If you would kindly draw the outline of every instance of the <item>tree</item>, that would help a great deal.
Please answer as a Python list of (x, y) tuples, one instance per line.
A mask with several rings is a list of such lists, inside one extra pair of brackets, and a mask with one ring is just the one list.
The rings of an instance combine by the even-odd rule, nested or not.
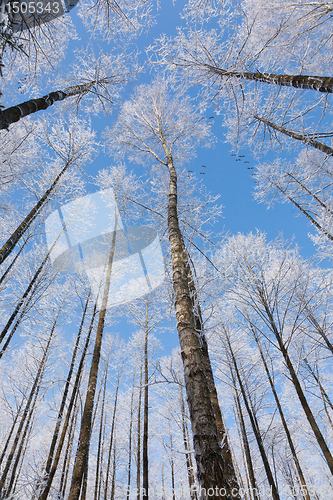
[(131, 57), (131, 62), (129, 59), (129, 55), (125, 52), (121, 54), (115, 54), (111, 53), (105, 54), (102, 51), (97, 58), (91, 49), (88, 48), (76, 53), (77, 60), (71, 71), (63, 80), (65, 88), (62, 90), (53, 91), (42, 97), (31, 99), (27, 101), (0, 111), (0, 129), (8, 129), (11, 124), (18, 122), (21, 118), (39, 111), (44, 110), (58, 101), (62, 101), (69, 98), (73, 98), (71, 101), (78, 107), (82, 100), (87, 96), (89, 101), (90, 111), (96, 112), (100, 105), (104, 110), (114, 104), (114, 100), (119, 96), (119, 91), (138, 71), (135, 58)]
[[(256, 197), (259, 202), (264, 202), (271, 206), (275, 200), (288, 201), (292, 203), (300, 212), (304, 214), (311, 223), (316, 229), (321, 246), (324, 247), (325, 242), (331, 245), (332, 237), (332, 213), (330, 192), (328, 188), (331, 182), (331, 176), (330, 169), (331, 159), (318, 152), (309, 150), (303, 150), (292, 164), (285, 160), (276, 160), (272, 164), (266, 163), (259, 164), (255, 175), (256, 183)], [(327, 251), (325, 255), (330, 255)]]
[[(71, 18), (64, 13), (56, 19), (48, 19), (46, 23), (39, 23), (26, 29), (13, 31), (13, 26), (7, 22), (6, 15), (1, 17), (4, 22), (0, 31), (0, 61), (4, 67), (2, 77), (9, 86), (18, 82), (20, 93), (30, 92), (37, 85), (41, 88), (45, 88), (60, 73), (59, 64), (70, 50), (77, 35)], [(136, 36), (144, 29), (149, 27), (151, 23), (151, 1), (142, 0), (120, 1), (116, 3), (102, 0), (94, 4), (88, 0), (76, 2), (75, 10), (81, 18), (87, 31), (96, 39), (101, 35), (109, 41), (119, 40), (126, 41)], [(79, 64), (81, 70), (86, 67), (87, 61), (83, 64)], [(103, 74), (103, 65), (99, 67), (99, 71)], [(10, 47), (20, 50), (6, 50)], [(68, 68), (63, 72), (68, 75)], [(69, 10), (73, 5), (68, 5)]]
[[(47, 338), (40, 342), (41, 352), (41, 358), (36, 360), (37, 368), (28, 396), (25, 402), (21, 418), (18, 421), (18, 426), (8, 454), (7, 459), (0, 478), (0, 491), (4, 491), (6, 495), (10, 495), (16, 479), (16, 471), (24, 448), (32, 417), (35, 410), (38, 397), (41, 390), (42, 380), (45, 372), (46, 366), (50, 353), (52, 343), (56, 334), (56, 330), (65, 300), (64, 298), (54, 316), (53, 321)], [(10, 480), (7, 479), (10, 473)]]
[[(279, 16), (278, 0), (272, 8), (264, 10), (262, 2), (243, 2), (246, 7), (239, 19), (231, 8), (220, 21), (223, 33), (218, 33), (215, 28), (208, 31), (193, 29), (179, 31), (177, 37), (169, 38), (163, 35), (151, 48), (151, 58), (174, 72), (176, 70), (180, 79), (190, 86), (200, 84), (205, 99), (214, 101), (219, 110), (225, 114), (225, 123), (229, 129), (227, 134), (228, 140), (238, 147), (239, 142), (246, 140), (252, 147), (261, 152), (266, 138), (264, 127), (257, 123), (259, 118), (285, 129), (284, 123), (288, 123), (287, 135), (292, 136), (314, 146), (317, 138), (327, 137), (330, 125), (328, 120), (319, 119), (319, 110), (326, 116), (328, 95), (320, 96), (319, 93), (329, 94), (332, 90), (328, 67), (325, 71), (317, 57), (318, 42), (314, 35), (315, 30), (309, 28), (307, 44), (298, 46), (297, 58), (293, 56), (294, 47), (290, 51), (288, 61), (284, 58), (286, 46), (282, 22)], [(308, 19), (306, 10), (312, 8), (309, 4), (297, 6), (288, 2), (283, 2), (286, 16), (293, 10), (299, 12), (298, 21)], [(262, 22), (263, 18), (274, 26), (273, 33), (266, 40), (267, 34), (262, 31)], [(320, 48), (327, 58), (328, 45), (324, 44)], [(238, 34), (234, 35), (233, 28), (238, 24)], [(292, 23), (295, 36), (297, 36), (296, 23)], [(321, 4), (313, 7), (314, 11), (321, 9)], [(269, 83), (269, 88), (256, 82)], [(320, 145), (317, 140), (317, 147), (326, 148), (325, 144)], [(318, 120), (314, 116), (314, 109), (318, 112)], [(325, 12), (329, 17), (330, 7)], [(248, 12), (249, 3), (253, 9)], [(307, 57), (313, 57), (311, 64)], [(272, 140), (270, 147), (275, 146)], [(281, 66), (285, 73), (281, 74)]]
[[(79, 120), (74, 120), (69, 124), (61, 122), (54, 126), (51, 133), (45, 128), (41, 131), (45, 137), (47, 143), (56, 153), (58, 159), (51, 167), (55, 170), (56, 175), (51, 184), (40, 197), (28, 214), (10, 236), (0, 249), (0, 263), (3, 263), (6, 258), (10, 255), (19, 241), (30, 228), (42, 211), (52, 199), (59, 188), (63, 185), (67, 171), (72, 167), (80, 167), (82, 163), (90, 160), (94, 152), (95, 133), (88, 128), (85, 123)], [(47, 177), (47, 172), (45, 172), (43, 177)]]
[[(169, 174), (168, 209), (168, 229), (172, 263), (177, 326), (184, 368), (184, 376), (191, 420), (199, 483), (203, 489), (202, 494), (206, 499), (208, 488), (216, 488), (231, 498), (232, 485), (226, 481), (224, 461), (219, 444), (215, 419), (211, 403), (200, 343), (200, 337), (196, 330), (195, 317), (188, 280), (188, 259), (178, 217), (177, 202), (177, 175), (174, 163), (190, 159), (195, 143), (209, 137), (208, 127), (203, 121), (201, 116), (193, 111), (188, 100), (181, 96), (180, 92), (168, 95), (168, 83), (158, 79), (153, 85), (140, 87), (132, 100), (125, 103), (117, 123), (106, 133), (111, 151), (120, 148), (128, 153), (129, 159), (143, 162), (148, 155), (166, 168)], [(233, 478), (235, 485), (238, 479)]]
[(303, 322), (308, 306), (316, 295), (312, 293), (311, 280), (303, 273), (307, 268), (298, 256), (296, 251), (284, 247), (282, 243), (265, 246), (262, 235), (231, 238), (220, 255), (219, 264), (221, 273), (225, 280), (224, 288), (227, 292), (228, 300), (235, 304), (235, 308), (245, 328), (250, 331), (252, 336), (255, 329), (255, 336), (262, 344), (278, 351), (285, 370), (293, 386), (310, 427), (315, 436), (329, 469), (332, 473), (332, 457), (327, 440), (319, 426), (319, 420), (311, 406), (302, 379), (298, 374), (295, 368), (298, 357), (306, 352), (312, 350), (303, 336)]
[[(102, 298), (100, 308), (95, 340), (94, 350), (90, 369), (88, 385), (82, 419), (79, 439), (72, 476), (71, 486), (69, 494), (69, 500), (78, 500), (81, 492), (84, 474), (88, 471), (89, 452), (93, 421), (92, 419), (97, 382), (99, 365), (101, 355), (102, 341), (111, 280), (113, 262), (115, 257), (117, 233), (120, 226), (120, 213), (125, 208), (128, 194), (132, 195), (136, 191), (137, 187), (132, 178), (126, 178), (122, 170), (113, 169), (112, 175), (114, 198), (111, 202), (114, 206), (114, 213), (112, 237), (108, 249), (106, 261), (103, 267), (106, 276), (102, 275), (102, 281), (99, 285), (99, 293)], [(96, 300), (98, 304), (99, 297), (97, 295)]]

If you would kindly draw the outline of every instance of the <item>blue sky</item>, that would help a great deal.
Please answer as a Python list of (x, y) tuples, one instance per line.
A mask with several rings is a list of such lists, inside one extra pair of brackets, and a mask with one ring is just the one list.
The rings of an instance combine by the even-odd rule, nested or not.
[[(236, 163), (236, 157), (231, 157), (232, 146), (224, 142), (225, 127), (223, 127), (222, 116), (216, 114), (215, 109), (207, 110), (207, 116), (214, 116), (212, 123), (212, 131), (217, 138), (215, 148), (198, 150), (196, 159), (186, 166), (188, 170), (192, 170), (213, 195), (221, 194), (220, 201), (224, 208), (223, 212), (224, 218), (216, 228), (216, 232), (221, 232), (223, 228), (232, 234), (240, 232), (245, 233), (259, 229), (265, 232), (268, 240), (274, 239), (282, 233), (285, 239), (290, 240), (294, 237), (303, 257), (313, 257), (316, 248), (308, 237), (308, 232), (314, 233), (308, 222), (290, 203), (277, 203), (268, 210), (266, 204), (258, 204), (254, 199), (253, 193), (255, 184), (252, 176), (258, 159), (255, 159), (247, 148), (240, 149), (237, 153), (246, 157)], [(149, 30), (135, 39), (133, 43), (138, 49), (140, 62), (145, 62), (145, 50), (160, 34), (175, 35), (177, 26), (185, 26), (179, 14), (185, 4), (184, 0), (163, 0), (158, 9), (154, 8), (155, 23)], [(88, 41), (87, 34), (77, 13), (76, 7), (67, 15), (71, 17), (77, 29), (79, 39), (70, 43), (65, 61), (61, 64), (61, 70), (65, 72), (73, 61), (73, 48), (85, 46)], [(99, 134), (109, 125), (115, 121), (119, 107), (115, 106), (112, 115), (93, 117), (92, 124)], [(128, 98), (134, 85), (142, 83), (149, 83), (153, 78), (153, 73), (147, 65), (145, 72), (141, 73), (122, 95), (123, 100)], [(98, 169), (106, 167), (114, 162), (102, 153), (91, 165), (87, 165), (86, 171), (92, 175), (96, 175)], [(114, 47), (101, 40), (92, 41), (98, 51), (100, 47), (107, 51)], [(25, 100), (18, 92), (12, 100), (13, 104)], [(41, 112), (39, 116), (45, 115), (56, 111), (57, 103), (52, 108)], [(265, 161), (276, 158), (276, 153), (271, 153), (265, 157)], [(201, 165), (206, 165), (205, 175), (200, 175)], [(56, 89), (52, 87), (45, 89), (45, 93)], [(138, 170), (136, 165), (126, 165), (130, 168)], [(244, 160), (250, 162), (245, 165)]]
[[(212, 228), (218, 233), (223, 231), (232, 234), (254, 232), (258, 229), (266, 233), (268, 240), (272, 240), (281, 235), (289, 241), (293, 238), (300, 248), (301, 256), (308, 258), (313, 256), (315, 252), (314, 245), (308, 237), (309, 232), (314, 232), (305, 218), (289, 203), (277, 203), (268, 210), (266, 204), (260, 204), (255, 200), (253, 195), (255, 184), (252, 175), (259, 160), (254, 158), (248, 147), (237, 151), (237, 155), (245, 155), (240, 161), (236, 161), (237, 156), (230, 156), (235, 152), (230, 144), (226, 144), (224, 136), (226, 130), (223, 124), (223, 118), (212, 109), (207, 111), (207, 116), (215, 116), (211, 121), (213, 134), (217, 137), (215, 147), (210, 149), (202, 148), (197, 151), (197, 157), (189, 164), (184, 166), (189, 170), (199, 179), (213, 196), (220, 195), (219, 203), (223, 206), (223, 218)], [(170, 0), (157, 12), (156, 23), (149, 32), (142, 35), (135, 40), (135, 44), (141, 53), (140, 58), (144, 60), (145, 49), (157, 37), (162, 33), (171, 35), (176, 33), (176, 26), (183, 24), (178, 14), (184, 2), (177, 1), (174, 5)], [(61, 67), (67, 68), (73, 60), (72, 48), (87, 44), (87, 35), (74, 8), (69, 14), (77, 27), (80, 38), (69, 47), (68, 56)], [(92, 117), (92, 125), (100, 135), (107, 125), (112, 125), (116, 119), (119, 107), (115, 106), (112, 115)], [(100, 155), (93, 163), (86, 166), (86, 170), (89, 175), (95, 176), (99, 169), (112, 165), (114, 161), (101, 151)], [(130, 97), (130, 87), (137, 84), (150, 82), (153, 78), (153, 74), (147, 66), (147, 71), (139, 75), (138, 79), (121, 95), (125, 99)], [(165, 343), (166, 353), (178, 344), (176, 335), (171, 335)], [(97, 47), (101, 46), (106, 51), (112, 49), (112, 45), (108, 46), (105, 42), (94, 42)], [(127, 168), (135, 170), (140, 176), (140, 167), (127, 163)], [(276, 153), (271, 153), (265, 157), (265, 161), (276, 159)], [(39, 114), (44, 115), (56, 110), (56, 103), (53, 108)], [(96, 187), (92, 186), (92, 190), (96, 192)], [(129, 332), (123, 332), (126, 338)], [(206, 175), (200, 175), (203, 170)], [(51, 88), (44, 91), (56, 90)], [(23, 96), (19, 96), (20, 102)]]
[[(314, 256), (315, 248), (307, 234), (314, 231), (305, 218), (289, 203), (275, 203), (273, 207), (268, 210), (266, 204), (260, 204), (255, 200), (253, 195), (255, 183), (251, 175), (255, 170), (255, 165), (259, 160), (254, 158), (248, 148), (240, 149), (237, 153), (246, 157), (237, 162), (235, 157), (230, 155), (234, 152), (231, 145), (225, 143), (224, 135), (226, 130), (222, 122), (222, 116), (216, 114), (214, 109), (210, 109), (207, 115), (216, 117), (212, 121), (212, 131), (218, 139), (214, 148), (198, 150), (197, 157), (186, 167), (201, 179), (209, 191), (214, 195), (221, 194), (220, 201), (224, 208), (223, 212), (224, 218), (216, 228), (217, 233), (223, 229), (233, 234), (240, 232), (245, 233), (259, 229), (265, 232), (268, 240), (274, 239), (282, 233), (285, 239), (290, 240), (294, 237), (296, 242), (299, 246), (301, 255), (306, 258)], [(136, 39), (135, 43), (141, 53), (139, 57), (143, 62), (146, 47), (163, 32), (169, 35), (176, 34), (176, 27), (184, 24), (179, 15), (185, 1), (172, 2), (164, 0), (161, 8), (154, 12), (156, 24), (147, 32)], [(93, 120), (93, 126), (101, 132), (106, 126), (111, 124), (116, 119), (117, 107), (109, 117), (99, 117)], [(92, 173), (98, 168), (106, 167), (113, 161), (106, 156), (102, 154), (87, 170)], [(80, 28), (81, 23), (74, 8), (70, 14), (81, 36), (80, 43), (85, 42), (86, 32)], [(147, 83), (152, 80), (153, 76), (148, 67), (146, 72), (140, 75), (134, 84)], [(271, 153), (265, 157), (265, 161), (276, 159), (277, 153)], [(205, 175), (200, 175), (201, 165), (206, 165)], [(129, 93), (124, 92), (123, 97), (129, 97)], [(134, 164), (131, 168), (138, 169)], [(247, 167), (254, 167), (253, 171)], [(105, 49), (107, 44), (102, 44)], [(249, 164), (244, 163), (245, 159)]]

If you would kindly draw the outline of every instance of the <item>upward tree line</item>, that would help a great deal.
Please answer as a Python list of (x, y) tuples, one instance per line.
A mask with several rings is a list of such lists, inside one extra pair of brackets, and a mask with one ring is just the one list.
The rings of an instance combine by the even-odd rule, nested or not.
[[(227, 138), (236, 149), (242, 140), (259, 153), (279, 149), (302, 147), (296, 161), (277, 158), (274, 164), (260, 164), (255, 172), (257, 200), (272, 203), (277, 199), (291, 202), (316, 230), (314, 240), (321, 256), (331, 258), (332, 225), (330, 100), (332, 91), (330, 21), (332, 2), (272, 2), (269, 8), (260, 0), (230, 3), (190, 0), (182, 13), (183, 23), (175, 38), (162, 35), (148, 47), (149, 65), (157, 71), (150, 84), (138, 86), (122, 104), (120, 90), (143, 71), (132, 49), (131, 39), (150, 27), (154, 5), (137, 0), (122, 3), (80, 2), (86, 28), (112, 45), (112, 51), (96, 56), (90, 46), (76, 52), (75, 63), (47, 94), (42, 92), (44, 75), (54, 75), (54, 51), (64, 55), (67, 41), (75, 36), (69, 18), (62, 17), (23, 33), (14, 33), (6, 16), (2, 18), (0, 37), (4, 83), (18, 82), (22, 93), (33, 89), (35, 97), (14, 103), (0, 111), (1, 144), (2, 238), (0, 253), (2, 326), (0, 352), (4, 373), (2, 409), (5, 420), (0, 475), (0, 498), (68, 499), (165, 498), (266, 498), (268, 489), (274, 500), (288, 497), (312, 499), (329, 496), (333, 463), (331, 448), (332, 418), (330, 357), (333, 351), (330, 334), (331, 273), (306, 262), (281, 242), (266, 243), (262, 235), (233, 238), (214, 247), (205, 225), (220, 215), (220, 210), (182, 169), (200, 146), (213, 140), (208, 123), (200, 110), (213, 105), (223, 112)], [(87, 179), (98, 189), (112, 188), (116, 201), (112, 236), (104, 263), (104, 275), (96, 297), (86, 272), (64, 275), (52, 265), (52, 249), (45, 246), (44, 221), (60, 204), (84, 194), (89, 188), (83, 167), (96, 156), (102, 144), (116, 165)], [(115, 255), (122, 221), (127, 225), (146, 224), (158, 229), (163, 245), (167, 280), (159, 290), (134, 303), (108, 308), (110, 283), (118, 268)], [(179, 337), (181, 366), (178, 353), (160, 362), (152, 360), (160, 323), (172, 320)], [(132, 313), (139, 330), (126, 345), (114, 335), (116, 319)], [(97, 138), (89, 120), (93, 114), (111, 111), (116, 105), (120, 108), (101, 137)], [(186, 92), (199, 83), (200, 109)], [(208, 271), (200, 277), (200, 261), (205, 258)], [(313, 464), (306, 463), (307, 452), (316, 457)], [(124, 157), (132, 166), (126, 170), (120, 162)], [(15, 357), (23, 360), (16, 374)], [(146, 166), (139, 177), (137, 164)], [(70, 349), (62, 349), (62, 335)], [(297, 402), (291, 409), (288, 396)]]

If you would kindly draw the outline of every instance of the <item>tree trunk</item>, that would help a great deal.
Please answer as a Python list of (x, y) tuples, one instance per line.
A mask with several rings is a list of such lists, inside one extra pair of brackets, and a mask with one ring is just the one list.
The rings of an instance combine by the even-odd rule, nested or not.
[(128, 468), (127, 487), (127, 491), (126, 500), (129, 500), (131, 491), (130, 492), (131, 478), (131, 474), (132, 452), (132, 439), (133, 419), (133, 415), (134, 411), (133, 407), (134, 401), (134, 395), (135, 377), (133, 377), (132, 389), (131, 398), (130, 417), (129, 434), (128, 455)]
[(17, 253), (8, 267), (0, 279), (0, 285), (2, 284), (10, 272), (21, 253), (28, 242), (30, 238), (26, 238), (24, 242)]
[(315, 436), (329, 468), (333, 475), (333, 459), (325, 440), (319, 428), (312, 412), (310, 408), (295, 371), (287, 350), (280, 334), (275, 324), (274, 318), (263, 294), (261, 290), (258, 290), (261, 301), (264, 307), (273, 333), (277, 341), (290, 375), (301, 405), (306, 415), (308, 421)]
[(116, 436), (115, 439), (113, 451), (113, 467), (112, 476), (111, 491), (110, 500), (115, 500), (115, 488), (116, 470)]
[(36, 391), (38, 391), (42, 375), (44, 371), (47, 358), (49, 354), (49, 350), (50, 346), (57, 323), (57, 321), (60, 311), (53, 324), (46, 346), (44, 350), (42, 358), (39, 364), (38, 370), (31, 388), (29, 396), (24, 409), (23, 414), (21, 419), (8, 457), (3, 471), (0, 480), (0, 492), (4, 489), (6, 479), (10, 469), (12, 463), (23, 432), (24, 426), (27, 420), (35, 397)]
[(9, 125), (18, 121), (22, 118), (33, 113), (46, 109), (57, 101), (61, 101), (72, 96), (89, 92), (92, 87), (96, 82), (92, 82), (86, 84), (69, 87), (62, 91), (63, 90), (52, 92), (40, 98), (32, 99), (15, 106), (0, 111), (0, 129), (8, 129)]
[(149, 487), (148, 478), (148, 410), (149, 412), (148, 405), (148, 300), (146, 300), (146, 317), (145, 326), (144, 357), (144, 417), (143, 440), (143, 499), (148, 500), (149, 496), (148, 485)]
[(325, 93), (333, 93), (333, 78), (331, 77), (300, 75), (289, 75), (254, 72), (230, 71), (207, 64), (205, 66), (209, 72), (222, 76), (255, 81), (282, 86), (286, 86), (303, 89), (310, 89)]
[(163, 456), (162, 458), (161, 474), (162, 490), (162, 500), (167, 500), (165, 496), (165, 486), (164, 469), (164, 465)]
[(197, 494), (194, 488), (195, 480), (193, 472), (193, 466), (191, 456), (189, 452), (189, 444), (188, 439), (187, 424), (185, 419), (186, 417), (185, 409), (185, 405), (183, 393), (182, 386), (183, 385), (179, 384), (180, 397), (181, 411), (182, 425), (182, 429), (185, 453), (187, 471), (190, 493), (192, 500), (197, 500)]
[[(55, 189), (59, 181), (63, 175), (67, 170), (71, 164), (69, 160), (65, 166), (56, 177), (50, 188), (46, 190), (44, 194), (17, 228), (10, 237), (0, 250), (0, 264), (2, 264), (10, 254), (13, 250), (20, 239), (25, 233), (39, 214), (46, 203)], [(52, 247), (53, 247), (59, 238), (59, 236)]]
[(13, 483), (12, 492), (13, 497), (15, 498), (15, 494), (18, 484), (19, 479), (22, 471), (24, 459), (29, 445), (29, 440), (33, 430), (33, 419), (30, 425), (30, 428), (28, 429), (27, 436), (24, 448), (22, 451), (21, 456), (20, 465), (17, 473)]
[(68, 480), (71, 463), (72, 449), (73, 451), (76, 426), (80, 409), (80, 407), (77, 403), (79, 396), (78, 390), (76, 393), (76, 397), (74, 401), (74, 411), (72, 414), (68, 432), (68, 437), (66, 449), (64, 455), (63, 463), (61, 473), (59, 491), (60, 498), (65, 498), (65, 494)]
[(256, 500), (260, 500), (259, 490), (257, 484), (254, 471), (251, 453), (249, 442), (247, 436), (246, 428), (244, 419), (237, 387), (234, 380), (235, 395), (236, 409), (241, 432), (242, 439), (244, 450), (247, 469), (248, 473), (252, 496)]
[(140, 500), (140, 488), (141, 466), (141, 410), (142, 388), (142, 365), (141, 363), (140, 370), (140, 375), (139, 392), (138, 405), (137, 428), (137, 482), (137, 500)]
[(174, 467), (173, 448), (173, 443), (172, 436), (170, 428), (169, 427), (170, 437), (170, 459), (171, 473), (171, 477), (172, 495), (172, 500), (176, 500), (175, 493), (175, 478)]
[(235, 356), (234, 355), (228, 335), (226, 334), (225, 339), (226, 337), (229, 352), (231, 357), (232, 365), (234, 369), (238, 383), (245, 405), (257, 443), (262, 459), (266, 474), (268, 482), (271, 488), (272, 496), (274, 500), (280, 500), (277, 488), (263, 442), (260, 430), (257, 423), (255, 416), (250, 406), (244, 385), (241, 377), (239, 371)]
[(21, 402), (18, 407), (11, 427), (10, 431), (6, 440), (5, 445), (2, 451), (0, 459), (0, 468), (1, 466), (3, 461), (10, 443), (12, 437), (14, 433), (15, 428), (20, 415), (21, 410), (23, 407), (24, 403), (26, 400), (27, 393), (23, 393), (23, 396)]
[(120, 383), (121, 375), (121, 371), (119, 371), (118, 374), (117, 384), (116, 388), (114, 405), (112, 421), (111, 430), (109, 449), (107, 466), (105, 483), (104, 490), (104, 500), (107, 500), (108, 488), (109, 477), (111, 464), (112, 451), (115, 432), (116, 415), (117, 407), (117, 402), (118, 394)]
[[(26, 421), (21, 439), (17, 451), (16, 456), (11, 472), (11, 477), (9, 481), (8, 487), (6, 489), (6, 494), (9, 499), (13, 489), (19, 477), (19, 473), (17, 474), (16, 472), (20, 462), (21, 458), (24, 454), (28, 441), (29, 434), (31, 433), (31, 429), (33, 421), (33, 417), (35, 410), (40, 389), (40, 384), (38, 384), (32, 404)], [(45, 364), (42, 374), (41, 372), (40, 380), (42, 379), (45, 368)]]
[(43, 490), (38, 497), (38, 500), (46, 500), (48, 496), (59, 462), (67, 431), (71, 418), (72, 412), (76, 402), (79, 391), (80, 383), (82, 376), (84, 364), (89, 344), (94, 321), (96, 315), (97, 309), (96, 305), (95, 305), (88, 332), (78, 368), (76, 376), (70, 401), (68, 407), (62, 430), (59, 440), (57, 450), (54, 456), (53, 462), (47, 477), (47, 481)]
[(55, 451), (56, 444), (59, 436), (61, 425), (70, 387), (72, 377), (74, 369), (76, 357), (79, 345), (81, 339), (81, 335), (86, 315), (88, 305), (91, 293), (91, 291), (89, 291), (83, 312), (81, 322), (72, 356), (71, 362), (65, 385), (61, 403), (57, 417), (56, 424), (53, 435), (50, 447), (48, 456), (45, 467), (45, 473), (43, 482), (46, 481), (51, 469), (52, 464)]
[(1, 348), (0, 353), (0, 359), (1, 359), (8, 347), (11, 341), (13, 336), (17, 329), (20, 325), (23, 318), (24, 317), (29, 304), (33, 296), (33, 293), (29, 298), (27, 302), (25, 303), (24, 307), (19, 316), (9, 335), (7, 337), (5, 342)]
[(218, 433), (214, 413), (211, 402), (200, 342), (196, 329), (195, 320), (188, 282), (187, 257), (184, 251), (185, 246), (179, 226), (177, 210), (177, 177), (172, 157), (164, 142), (163, 146), (167, 161), (167, 165), (170, 175), (168, 213), (168, 224), (173, 272), (173, 281), (175, 296), (175, 303), (178, 332), (184, 369), (184, 376), (192, 427), (195, 455), (197, 466), (199, 484), (201, 488), (201, 495), (203, 499), (209, 498), (208, 490), (217, 492), (216, 499), (222, 498), (226, 499), (239, 498), (238, 491), (234, 492), (237, 496), (232, 496), (232, 486), (227, 479), (226, 468), (219, 442)]
[[(46, 256), (35, 273), (34, 276), (30, 282), (23, 295), (17, 304), (13, 312), (7, 322), (0, 335), (0, 342), (2, 342), (19, 312), (22, 306), (25, 302), (29, 294), (33, 287), (37, 288), (38, 284), (38, 279), (49, 257), (49, 252)], [(1, 358), (9, 342), (6, 342), (2, 349), (0, 353), (0, 358)], [(30, 299), (32, 298), (33, 294), (32, 292)], [(11, 340), (12, 335), (10, 335)]]
[(312, 138), (305, 135), (299, 134), (293, 131), (290, 131), (256, 115), (255, 114), (254, 118), (272, 128), (296, 140), (298, 140), (315, 148), (325, 153), (331, 157), (333, 154), (333, 148), (330, 147)]
[(280, 416), (286, 435), (287, 439), (293, 458), (298, 474), (300, 483), (302, 488), (303, 495), (306, 500), (311, 500), (309, 495), (307, 486), (300, 463), (299, 462), (297, 455), (289, 429), (279, 400), (272, 377), (271, 375), (262, 350), (259, 339), (256, 333), (253, 328), (251, 328), (254, 338), (259, 350), (260, 354), (271, 388)]
[(94, 500), (99, 500), (100, 496), (100, 478), (102, 469), (103, 453), (102, 440), (103, 442), (103, 436), (104, 418), (105, 404), (106, 388), (108, 376), (108, 371), (110, 356), (111, 352), (110, 351), (107, 359), (104, 377), (104, 383), (102, 400), (100, 421), (99, 432), (98, 446), (97, 457), (96, 470), (95, 479), (95, 483)]
[[(225, 477), (232, 489), (238, 490), (238, 482), (236, 472), (234, 466), (227, 434), (227, 431), (224, 424), (221, 409), (219, 403), (213, 372), (210, 360), (208, 346), (206, 338), (200, 305), (190, 265), (187, 260), (187, 271), (189, 288), (191, 295), (192, 306), (194, 313), (196, 329), (201, 343), (202, 356), (206, 375), (210, 398), (212, 404), (220, 443), (222, 450), (222, 454), (225, 465)], [(186, 254), (186, 249), (184, 246), (184, 251)]]
[(92, 429), (92, 417), (94, 405), (94, 399), (96, 390), (98, 374), (98, 370), (101, 352), (103, 332), (107, 305), (110, 285), (112, 267), (115, 251), (118, 217), (118, 212), (115, 218), (115, 227), (113, 233), (111, 247), (107, 267), (106, 280), (104, 288), (102, 302), (97, 329), (94, 349), (90, 372), (85, 404), (83, 413), (78, 447), (75, 459), (71, 486), (69, 494), (68, 500), (79, 500), (84, 471), (89, 458), (90, 441)]

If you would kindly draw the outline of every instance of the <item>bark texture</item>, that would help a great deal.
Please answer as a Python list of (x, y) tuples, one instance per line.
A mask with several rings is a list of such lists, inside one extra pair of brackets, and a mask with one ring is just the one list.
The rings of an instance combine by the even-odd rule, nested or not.
[(0, 263), (1, 265), (10, 254), (13, 250), (18, 242), (28, 229), (39, 214), (41, 210), (46, 203), (56, 187), (61, 178), (71, 164), (69, 161), (57, 176), (52, 184), (48, 190), (44, 194), (26, 217), (12, 234), (0, 250)]
[(296, 140), (298, 140), (315, 148), (325, 153), (331, 157), (333, 154), (333, 148), (330, 147), (318, 141), (311, 137), (288, 130), (269, 121), (256, 115), (255, 114), (254, 118), (272, 128)]
[(271, 329), (277, 341), (280, 350), (282, 354), (291, 379), (302, 407), (320, 448), (324, 456), (331, 473), (333, 475), (333, 457), (319, 428), (315, 418), (310, 408), (300, 383), (286, 347), (284, 343), (281, 335), (275, 323), (272, 312), (262, 290), (258, 289), (259, 297), (260, 295), (261, 302), (264, 307)]
[(74, 465), (71, 485), (68, 500), (79, 500), (84, 474), (87, 469), (88, 465), (90, 442), (92, 427), (92, 421), (94, 405), (94, 401), (97, 383), (99, 365), (101, 353), (102, 341), (105, 319), (108, 298), (110, 286), (112, 267), (115, 251), (118, 217), (116, 213), (115, 224), (115, 228), (113, 235), (110, 252), (107, 265), (106, 279), (103, 292), (102, 302), (97, 329), (94, 349), (89, 377), (87, 393), (82, 419), (78, 447)]
[(217, 428), (214, 413), (211, 402), (199, 338), (196, 328), (191, 297), (188, 282), (187, 257), (184, 251), (184, 242), (179, 225), (177, 209), (177, 177), (172, 157), (164, 142), (163, 146), (167, 161), (167, 165), (170, 175), (168, 213), (168, 224), (173, 272), (173, 281), (175, 296), (175, 303), (178, 332), (184, 369), (184, 376), (193, 435), (194, 448), (202, 499), (209, 498), (209, 491), (217, 491), (216, 499), (224, 499), (239, 498), (238, 491), (233, 492), (237, 495), (232, 496), (232, 486), (226, 479), (225, 466), (219, 441)]
[[(225, 427), (219, 402), (212, 368), (210, 360), (207, 341), (205, 333), (200, 304), (198, 298), (193, 276), (189, 262), (187, 260), (187, 271), (189, 288), (191, 295), (192, 304), (195, 318), (196, 330), (200, 338), (202, 355), (209, 392), (215, 418), (218, 434), (219, 441), (221, 445), (223, 458), (225, 465), (225, 477), (233, 489), (238, 489), (238, 485), (236, 472), (234, 466), (229, 442), (226, 427)], [(183, 251), (186, 253), (185, 246)]]
[(333, 93), (333, 77), (302, 75), (291, 75), (275, 74), (256, 72), (252, 72), (230, 71), (210, 65), (206, 65), (206, 68), (212, 73), (227, 77), (234, 77), (240, 79), (252, 80), (269, 84), (273, 84), (281, 86), (286, 86), (303, 89), (310, 89), (325, 93)]
[(145, 330), (144, 353), (144, 413), (143, 454), (143, 499), (148, 500), (149, 496), (149, 492), (148, 489), (149, 485), (148, 476), (148, 410), (148, 346), (148, 300), (146, 300), (146, 313)]
[(45, 110), (56, 102), (75, 95), (88, 92), (95, 82), (94, 82), (83, 85), (79, 85), (70, 87), (64, 90), (59, 90), (45, 95), (45, 96), (38, 98), (29, 100), (9, 108), (0, 111), (0, 129), (8, 129), (10, 125), (18, 121), (22, 118), (26, 116), (42, 110)]
[(251, 424), (253, 432), (254, 433), (263, 463), (268, 482), (270, 486), (273, 500), (280, 500), (278, 492), (277, 486), (274, 479), (273, 473), (271, 469), (262, 438), (262, 434), (259, 428), (257, 419), (251, 407), (240, 373), (234, 353), (228, 335), (226, 335), (226, 339), (228, 344), (228, 348), (231, 359), (230, 365), (232, 366), (237, 379), (238, 383), (243, 399)]

